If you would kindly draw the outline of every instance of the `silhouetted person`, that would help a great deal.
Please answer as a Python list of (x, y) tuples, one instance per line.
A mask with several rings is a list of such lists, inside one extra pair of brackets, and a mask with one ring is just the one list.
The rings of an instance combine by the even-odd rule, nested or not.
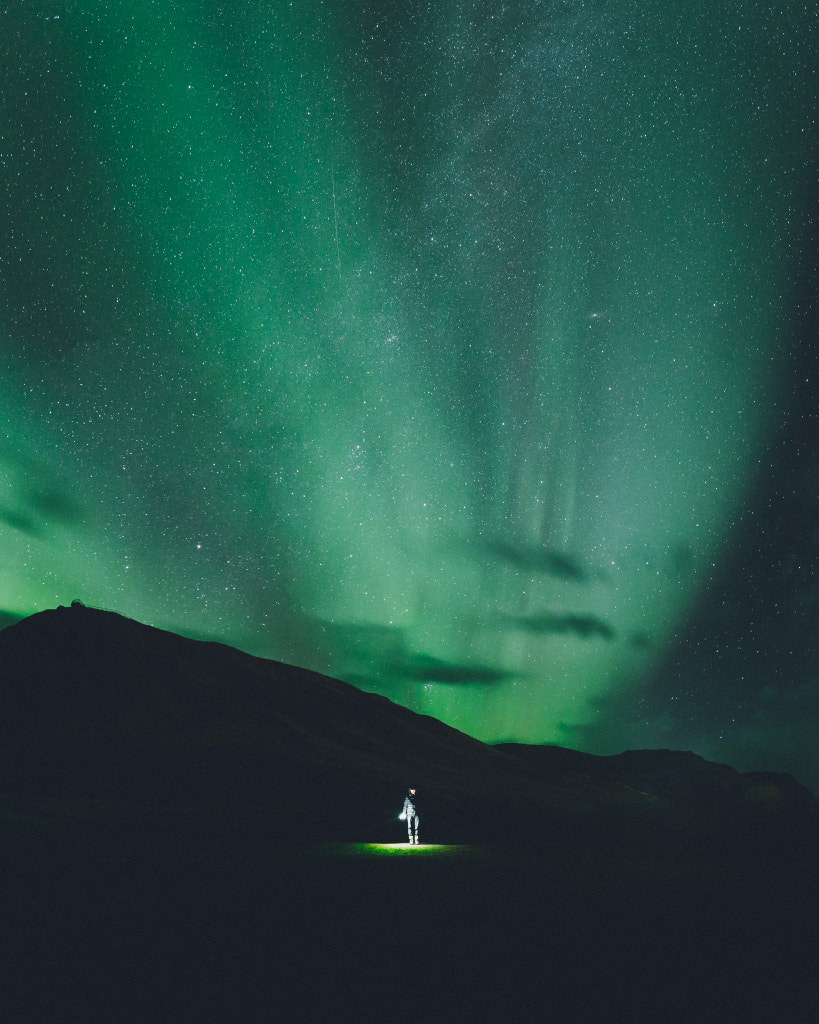
[(418, 845), (419, 841), (418, 835), (419, 823), (418, 807), (415, 788), (410, 788), (407, 795), (404, 800), (403, 810), (399, 817), (402, 820), (406, 819), (408, 831), (408, 843)]

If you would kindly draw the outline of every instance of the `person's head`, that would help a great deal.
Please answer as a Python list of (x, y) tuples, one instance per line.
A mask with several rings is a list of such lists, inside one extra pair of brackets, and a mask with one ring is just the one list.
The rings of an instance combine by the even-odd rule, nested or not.
[(409, 788), (409, 794), (413, 796), (415, 795), (416, 791), (417, 790), (413, 787)]

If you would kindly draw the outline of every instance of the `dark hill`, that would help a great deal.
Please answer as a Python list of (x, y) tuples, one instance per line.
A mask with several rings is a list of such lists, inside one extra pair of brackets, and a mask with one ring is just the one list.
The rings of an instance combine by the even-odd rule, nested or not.
[(145, 806), (182, 806), (218, 814), (224, 811), (263, 815), (285, 832), (307, 837), (371, 836), (400, 802), (410, 777), (420, 786), (462, 795), (466, 777), (491, 777), (507, 757), (455, 730), (344, 683), (307, 670), (253, 657), (221, 644), (187, 639), (108, 612), (73, 605), (34, 615), (0, 632), (0, 766), (6, 791), (40, 797), (54, 796), (133, 803)]
[(510, 744), (488, 746), (434, 720), (315, 672), (247, 655), (222, 644), (186, 639), (112, 613), (76, 605), (36, 614), (0, 631), (0, 769), (3, 792), (31, 798), (72, 800), (153, 811), (175, 809), (217, 825), (257, 827), (303, 839), (396, 840), (402, 835), (395, 821), (405, 787), (413, 782), (423, 794), (426, 836), (432, 841), (484, 841), (606, 829), (631, 835), (743, 827), (812, 827), (816, 820), (816, 801), (792, 779), (765, 774), (749, 777), (691, 754), (667, 751), (634, 751), (614, 757), (597, 757), (559, 748)]

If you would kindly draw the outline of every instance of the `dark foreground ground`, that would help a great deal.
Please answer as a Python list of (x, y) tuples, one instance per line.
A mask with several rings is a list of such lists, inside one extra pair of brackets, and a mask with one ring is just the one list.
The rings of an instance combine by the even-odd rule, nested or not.
[(534, 845), (395, 848), (348, 844), (287, 845), (271, 837), (229, 838), (141, 828), (117, 831), (56, 826), (5, 810), (2, 821), (1, 909), (4, 1022), (106, 1021), (568, 1021), (807, 1022), (819, 1018), (817, 971), (819, 896), (814, 865), (797, 856), (788, 870), (744, 857), (741, 850), (678, 850), (678, 857), (632, 851), (565, 837)]

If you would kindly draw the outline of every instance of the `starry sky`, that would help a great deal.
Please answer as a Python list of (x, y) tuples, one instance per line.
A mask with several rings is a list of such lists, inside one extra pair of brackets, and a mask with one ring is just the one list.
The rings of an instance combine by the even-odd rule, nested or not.
[(688, 749), (739, 768), (789, 771), (819, 792), (819, 586), (819, 466), (816, 388), (816, 10), (813, 4), (740, 0), (515, 0), (222, 2), (208, 0), (10, 0), (0, 18), (0, 625), (76, 599), (156, 625), (337, 676), (489, 741), (551, 742), (603, 754), (639, 747)]

